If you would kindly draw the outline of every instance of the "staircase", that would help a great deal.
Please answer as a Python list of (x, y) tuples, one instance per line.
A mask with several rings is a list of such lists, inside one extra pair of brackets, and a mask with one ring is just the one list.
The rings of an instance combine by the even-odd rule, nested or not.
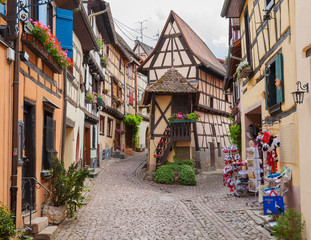
[(174, 142), (179, 141), (191, 141), (191, 122), (172, 122), (166, 127), (164, 132), (163, 135), (158, 143), (155, 151), (156, 163), (156, 168), (157, 168), (164, 164), (171, 149)]
[(30, 186), (30, 193), (31, 191), (30, 198), (29, 213), (23, 216), (23, 221), (25, 229), (29, 229), (31, 235), (34, 236), (34, 239), (41, 240), (54, 240), (56, 236), (57, 230), (57, 226), (49, 226), (48, 219), (48, 217), (37, 217), (37, 212), (33, 210), (33, 206), (32, 204), (34, 195), (33, 194), (33, 189), (32, 185), (39, 189), (41, 187), (47, 191), (47, 195), (45, 196), (49, 197), (50, 193), (48, 189), (39, 182), (36, 178), (32, 177), (23, 177), (22, 179), (23, 183), (29, 182)]

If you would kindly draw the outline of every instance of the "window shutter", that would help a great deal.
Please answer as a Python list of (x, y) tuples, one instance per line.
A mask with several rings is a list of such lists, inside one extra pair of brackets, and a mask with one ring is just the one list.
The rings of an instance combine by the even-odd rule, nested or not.
[(0, 4), (0, 13), (4, 15), (6, 15), (6, 5), (2, 4)]
[(129, 103), (133, 104), (133, 93), (131, 90), (129, 93)]
[(284, 102), (284, 84), (283, 67), (283, 58), (282, 53), (279, 53), (275, 61), (276, 77), (276, 79), (280, 79), (281, 81), (281, 87), (280, 89), (276, 88), (277, 102), (277, 103), (281, 103)]
[(266, 74), (266, 68), (264, 73), (265, 79), (265, 108), (267, 111), (268, 107), (268, 94), (269, 96), (268, 91), (268, 83), (269, 79), (267, 75)]
[(68, 10), (57, 8), (56, 9), (56, 36), (61, 45), (64, 50), (68, 50), (67, 56), (72, 59), (73, 57), (73, 12)]

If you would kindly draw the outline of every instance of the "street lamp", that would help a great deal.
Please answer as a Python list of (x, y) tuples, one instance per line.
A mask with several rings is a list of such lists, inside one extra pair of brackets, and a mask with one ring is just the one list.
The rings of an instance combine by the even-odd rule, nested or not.
[(302, 86), (300, 81), (297, 81), (296, 83), (297, 87), (297, 91), (291, 93), (293, 96), (294, 102), (297, 104), (302, 104), (304, 99), (304, 93), (308, 93), (309, 91), (309, 84), (307, 83)]

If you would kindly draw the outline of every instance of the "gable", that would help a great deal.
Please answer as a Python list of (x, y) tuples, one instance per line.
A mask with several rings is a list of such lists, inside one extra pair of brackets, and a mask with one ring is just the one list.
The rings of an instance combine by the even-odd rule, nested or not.
[[(168, 68), (172, 66), (176, 68), (186, 67), (189, 69), (180, 72), (191, 72), (195, 71), (189, 67), (191, 66), (195, 67), (199, 65), (203, 65), (208, 69), (221, 77), (225, 75), (225, 70), (214, 55), (206, 45), (190, 27), (177, 15), (172, 10), (163, 29), (160, 37), (154, 50), (140, 66), (138, 70), (146, 74), (149, 72), (150, 83), (162, 76), (156, 76), (157, 69), (162, 68)], [(150, 76), (157, 77), (156, 79), (150, 78)], [(188, 79), (188, 75), (187, 74), (183, 76)]]

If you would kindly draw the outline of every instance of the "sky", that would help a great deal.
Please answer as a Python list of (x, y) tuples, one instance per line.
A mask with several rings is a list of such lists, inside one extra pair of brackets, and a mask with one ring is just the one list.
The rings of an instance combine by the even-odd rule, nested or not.
[(220, 14), (223, 4), (223, 0), (167, 0), (107, 0), (110, 4), (112, 15), (115, 20), (115, 29), (131, 47), (135, 46), (133, 40), (140, 36), (139, 31), (140, 25), (138, 22), (144, 21), (143, 24), (144, 29), (143, 32), (144, 35), (143, 42), (153, 47), (155, 46), (157, 41), (151, 39), (159, 32), (160, 35), (171, 9), (184, 20), (197, 34), (207, 45), (212, 51), (217, 58), (225, 59), (228, 53), (228, 19), (221, 18)]

